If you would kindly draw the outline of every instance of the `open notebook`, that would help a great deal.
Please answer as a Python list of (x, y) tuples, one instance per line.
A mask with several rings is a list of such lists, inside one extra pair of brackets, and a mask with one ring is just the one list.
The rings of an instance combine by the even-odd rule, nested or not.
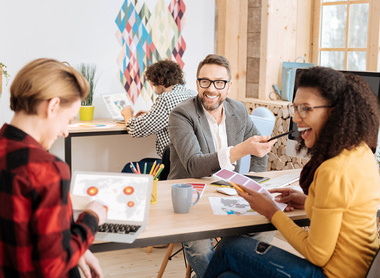
[(131, 105), (131, 103), (128, 98), (126, 93), (124, 92), (125, 93), (108, 94), (104, 94), (103, 93), (102, 98), (107, 108), (107, 109), (111, 116), (113, 120), (118, 121), (124, 121), (124, 119), (122, 115), (121, 116), (121, 111), (125, 106), (130, 105)]
[(72, 180), (71, 189), (74, 213), (84, 209), (87, 203), (92, 200), (98, 201), (103, 204), (108, 208), (108, 217), (106, 223), (100, 226), (95, 237), (96, 240), (117, 242), (132, 243), (144, 229), (148, 220), (149, 210), (152, 188), (152, 175), (117, 173), (87, 172), (75, 172)]

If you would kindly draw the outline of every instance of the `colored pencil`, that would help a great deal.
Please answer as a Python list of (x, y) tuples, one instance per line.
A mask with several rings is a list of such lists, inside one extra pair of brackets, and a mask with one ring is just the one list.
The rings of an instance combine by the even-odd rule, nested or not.
[(155, 168), (153, 172), (152, 173), (153, 176), (155, 176), (160, 166), (160, 164), (158, 163)]
[(153, 171), (155, 168), (156, 164), (156, 160), (155, 160), (149, 173), (151, 175)]
[(147, 162), (145, 162), (144, 167), (144, 172), (142, 173), (146, 174), (147, 166)]
[(137, 170), (135, 169), (131, 161), (130, 167), (133, 173), (138, 174)]
[(135, 173), (139, 173), (138, 172), (136, 168), (132, 162), (130, 162), (130, 163), (133, 168)]
[(241, 190), (239, 191), (244, 192), (239, 186), (234, 183), (230, 181), (229, 183), (233, 186), (236, 188), (234, 189)]
[(164, 166), (165, 165), (161, 164), (157, 172), (154, 176), (154, 179), (157, 179), (159, 175), (162, 171), (164, 167)]
[(139, 164), (140, 163), (136, 162), (137, 170), (138, 174), (141, 174), (140, 167), (139, 168)]

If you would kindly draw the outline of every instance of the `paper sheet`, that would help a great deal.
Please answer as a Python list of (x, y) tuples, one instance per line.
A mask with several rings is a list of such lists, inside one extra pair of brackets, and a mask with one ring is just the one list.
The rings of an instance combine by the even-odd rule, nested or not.
[(209, 197), (209, 201), (212, 208), (214, 214), (217, 215), (258, 215), (258, 213), (251, 209), (249, 203), (242, 198), (240, 197)]

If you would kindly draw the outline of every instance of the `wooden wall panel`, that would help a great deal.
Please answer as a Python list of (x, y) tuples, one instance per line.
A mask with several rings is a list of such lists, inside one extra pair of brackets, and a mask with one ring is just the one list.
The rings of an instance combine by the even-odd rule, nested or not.
[(260, 81), (259, 96), (260, 99), (269, 99), (269, 93), (273, 91), (272, 84), (276, 83), (281, 90), (281, 78), (282, 62), (287, 61), (291, 61), (300, 56), (304, 57), (307, 62), (310, 62), (311, 44), (311, 31), (312, 21), (311, 14), (312, 0), (287, 0), (284, 6), (284, 1), (274, 0), (263, 0), (262, 6), (261, 51)]
[(247, 29), (248, 7), (248, 0), (230, 1), (232, 0), (216, 0), (217, 16), (217, 28), (216, 32), (218, 36), (217, 38), (216, 53), (225, 56), (230, 61), (232, 69), (232, 81), (233, 83), (229, 97), (236, 99), (245, 99), (247, 66)]
[(216, 24), (216, 52), (228, 58), (231, 63), (233, 74), (233, 85), (230, 97), (241, 100), (256, 98), (269, 100), (269, 94), (272, 90), (272, 84), (277, 84), (281, 89), (281, 78), (282, 62), (291, 61), (300, 56), (304, 57), (307, 62), (311, 61), (312, 13), (313, 0), (270, 0), (216, 0), (217, 15)]

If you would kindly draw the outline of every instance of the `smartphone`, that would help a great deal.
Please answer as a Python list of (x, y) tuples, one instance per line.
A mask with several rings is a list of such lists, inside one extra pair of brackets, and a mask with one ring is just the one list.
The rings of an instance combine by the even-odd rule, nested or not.
[(258, 176), (254, 175), (245, 174), (244, 176), (248, 177), (252, 179), (258, 183), (261, 183), (270, 179), (269, 177)]

